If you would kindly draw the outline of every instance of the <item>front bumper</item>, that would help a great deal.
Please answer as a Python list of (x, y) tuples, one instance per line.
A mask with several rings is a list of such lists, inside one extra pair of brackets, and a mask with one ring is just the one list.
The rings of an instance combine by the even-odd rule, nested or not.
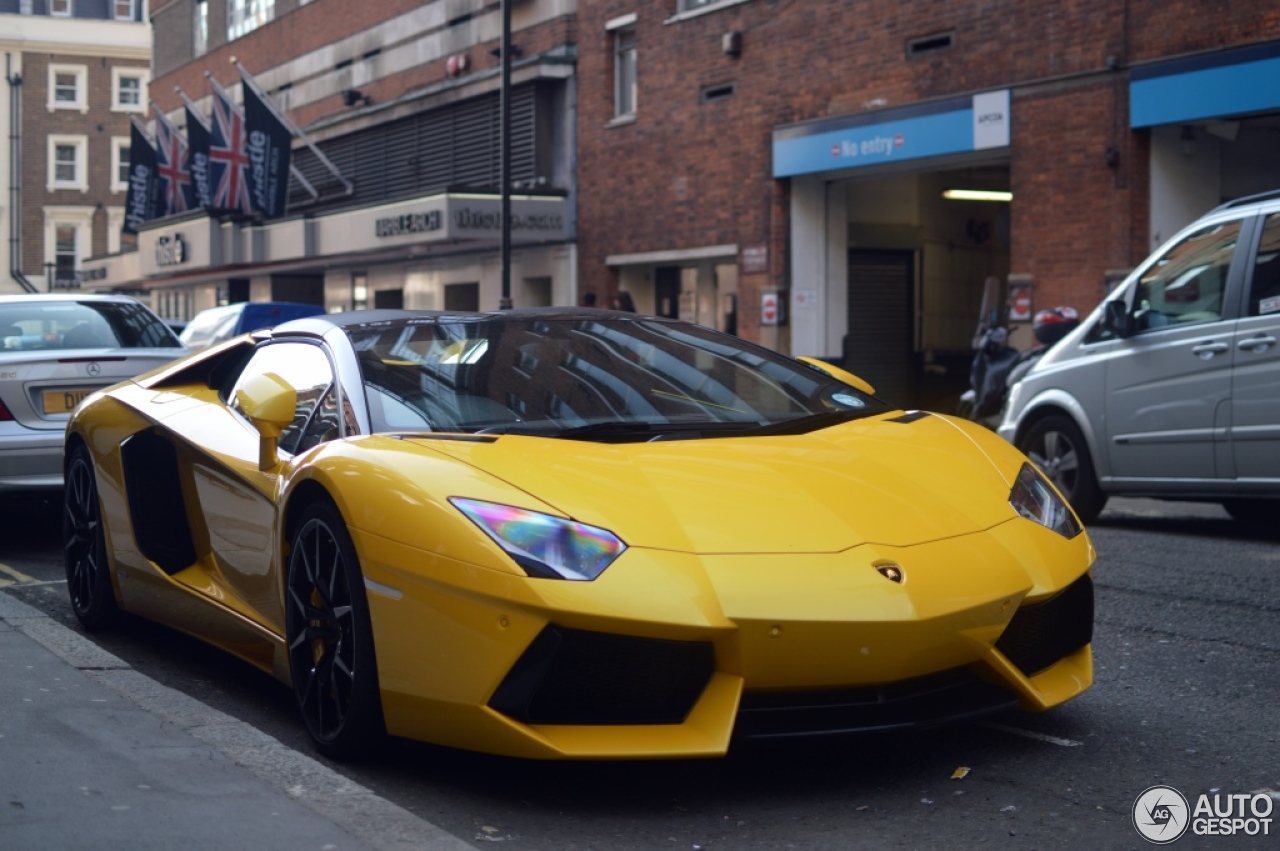
[[(1015, 704), (1029, 710), (1044, 710), (1084, 691), (1091, 684), (1092, 548), (1085, 533), (1070, 541), (1020, 518), (981, 533), (900, 549), (869, 544), (834, 554), (694, 555), (632, 548), (595, 582), (526, 580), (462, 564), (354, 531), (367, 579), (387, 727), (394, 734), (472, 749), (536, 758), (654, 758), (722, 755), (733, 738), (892, 729), (964, 719)], [(905, 579), (895, 584), (875, 569), (890, 562), (901, 567)]]

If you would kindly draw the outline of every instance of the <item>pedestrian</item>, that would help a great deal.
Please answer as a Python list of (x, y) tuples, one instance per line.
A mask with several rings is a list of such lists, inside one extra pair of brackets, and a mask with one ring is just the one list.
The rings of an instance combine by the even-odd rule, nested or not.
[(597, 300), (596, 292), (588, 291), (583, 294), (581, 298), (581, 306), (592, 308), (596, 306)]
[(626, 312), (636, 312), (634, 301), (630, 293), (626, 291), (620, 291), (612, 298), (611, 305), (613, 309)]

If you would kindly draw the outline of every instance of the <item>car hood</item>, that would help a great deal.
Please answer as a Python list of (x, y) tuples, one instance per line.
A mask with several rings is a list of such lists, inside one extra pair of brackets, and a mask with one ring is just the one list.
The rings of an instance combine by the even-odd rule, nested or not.
[(630, 545), (704, 554), (837, 552), (866, 542), (902, 546), (976, 532), (1015, 517), (1007, 499), (1018, 460), (1005, 453), (999, 470), (980, 436), (942, 416), (870, 418), (798, 436), (741, 437), (615, 444), (511, 435), (489, 443), (415, 437), (415, 442), (483, 470), (577, 520), (611, 530)]

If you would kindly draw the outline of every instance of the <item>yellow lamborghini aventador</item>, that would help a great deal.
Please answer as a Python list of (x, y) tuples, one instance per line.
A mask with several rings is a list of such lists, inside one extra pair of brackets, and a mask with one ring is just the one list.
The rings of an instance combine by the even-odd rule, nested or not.
[(1037, 712), (1078, 695), (1092, 683), (1093, 545), (1053, 486), (1013, 446), (970, 422), (889, 408), (857, 377), (817, 361), (793, 360), (727, 335), (683, 322), (589, 309), (545, 309), (482, 314), (374, 311), (307, 318), (226, 342), (88, 397), (69, 422), (65, 449), (66, 563), (72, 606), (87, 629), (105, 626), (121, 608), (167, 624), (235, 654), (291, 685), (308, 730), (322, 753), (351, 756), (385, 733), (476, 750), (538, 758), (660, 758), (722, 755), (735, 738), (887, 730), (969, 718), (1013, 705)]

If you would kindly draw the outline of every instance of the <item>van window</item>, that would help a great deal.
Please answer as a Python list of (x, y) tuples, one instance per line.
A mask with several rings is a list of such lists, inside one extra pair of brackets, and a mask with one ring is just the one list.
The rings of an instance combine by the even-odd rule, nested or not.
[(1274, 213), (1267, 217), (1263, 230), (1254, 268), (1247, 310), (1249, 316), (1280, 314), (1280, 213)]
[(1214, 321), (1221, 318), (1230, 265), (1242, 223), (1237, 220), (1207, 227), (1193, 233), (1174, 245), (1149, 267), (1139, 282), (1132, 310), (1136, 332), (1141, 332), (1175, 324)]

